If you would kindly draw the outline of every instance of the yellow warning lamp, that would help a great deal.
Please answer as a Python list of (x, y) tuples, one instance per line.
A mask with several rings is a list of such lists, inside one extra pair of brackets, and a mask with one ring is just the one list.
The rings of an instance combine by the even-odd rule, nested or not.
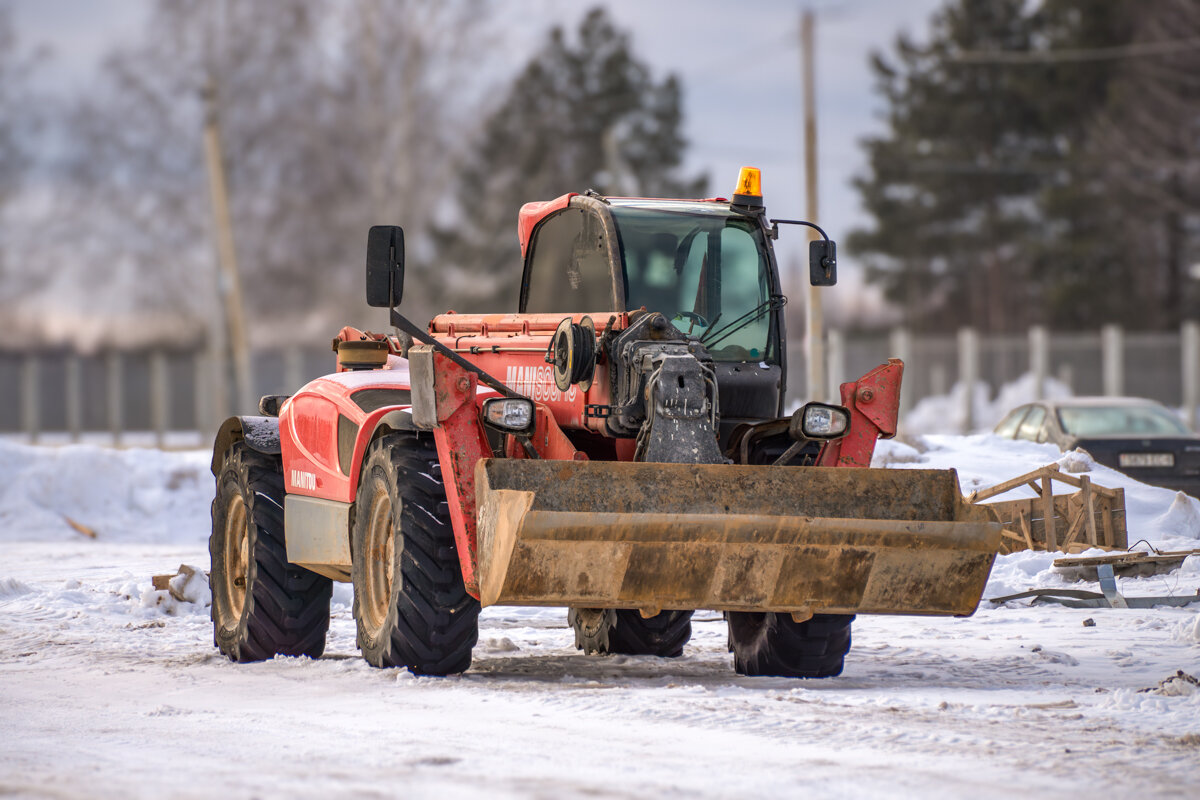
[(732, 205), (750, 208), (763, 208), (761, 185), (761, 173), (759, 169), (754, 167), (741, 167), (735, 191), (732, 200)]

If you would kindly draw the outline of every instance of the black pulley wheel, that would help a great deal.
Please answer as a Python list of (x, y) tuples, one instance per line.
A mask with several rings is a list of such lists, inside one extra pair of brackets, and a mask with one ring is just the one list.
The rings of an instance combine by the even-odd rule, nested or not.
[(589, 387), (594, 374), (596, 341), (594, 324), (590, 318), (585, 316), (578, 325), (569, 318), (564, 318), (558, 326), (551, 340), (548, 358), (553, 366), (552, 370), (556, 387), (564, 393), (574, 384), (581, 384), (580, 388), (584, 391)]

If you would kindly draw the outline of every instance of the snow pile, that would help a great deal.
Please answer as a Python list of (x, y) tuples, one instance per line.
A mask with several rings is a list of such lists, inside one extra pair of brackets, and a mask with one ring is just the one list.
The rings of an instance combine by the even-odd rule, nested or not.
[(34, 591), (31, 587), (21, 581), (14, 578), (0, 578), (0, 601), (28, 594)]
[[(900, 420), (901, 429), (908, 435), (939, 433), (961, 433), (965, 427), (965, 409), (968, 388), (965, 383), (960, 382), (953, 385), (949, 394), (923, 398)], [(991, 431), (1012, 408), (1037, 400), (1035, 377), (1032, 373), (1027, 373), (1001, 388), (993, 401), (989, 399), (990, 392), (987, 383), (980, 381), (975, 383), (971, 392), (971, 403), (975, 431)], [(1044, 384), (1044, 399), (1055, 400), (1073, 396), (1070, 386), (1047, 375)]]
[(117, 450), (88, 445), (47, 448), (0, 441), (0, 541), (74, 541), (93, 532), (98, 541), (137, 543), (201, 543), (209, 536), (209, 508), (214, 492), (214, 480), (209, 470), (210, 454), (202, 451), (168, 452), (151, 449)]
[(1152, 522), (1152, 526), (1166, 535), (1188, 539), (1200, 539), (1200, 503), (1183, 492), (1177, 492), (1175, 497), (1169, 508)]
[[(1185, 619), (1177, 623), (1173, 631), (1173, 636), (1177, 641), (1200, 646), (1200, 614), (1196, 614), (1189, 619)], [(1188, 559), (1191, 561), (1195, 559)]]

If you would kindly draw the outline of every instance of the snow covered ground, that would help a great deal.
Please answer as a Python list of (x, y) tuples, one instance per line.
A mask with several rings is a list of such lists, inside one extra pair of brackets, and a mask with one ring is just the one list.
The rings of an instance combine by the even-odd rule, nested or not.
[[(1194, 797), (1200, 781), (1200, 690), (1148, 691), (1179, 670), (1200, 676), (1200, 607), (1120, 610), (984, 604), (966, 619), (859, 617), (843, 676), (813, 681), (736, 677), (719, 614), (698, 612), (693, 637), (682, 659), (586, 657), (575, 651), (564, 609), (485, 609), (473, 669), (458, 678), (434, 679), (369, 668), (356, 654), (349, 587), (338, 584), (326, 656), (232, 665), (213, 649), (205, 586), (189, 586), (197, 602), (180, 602), (151, 587), (151, 577), (186, 563), (207, 568), (208, 505), (213, 494), (208, 452), (119, 451), (91, 446), (39, 448), (0, 442), (0, 795), (40, 797), (311, 797), (340, 795), (426, 797), (865, 797)], [(1138, 483), (1055, 448), (979, 435), (880, 443), (875, 466), (957, 468), (965, 492), (1067, 457), (1100, 484), (1126, 488), (1130, 539), (1176, 549), (1200, 547), (1200, 501)], [(1050, 568), (1053, 554), (1021, 553), (999, 558), (984, 597), (1067, 583)], [(1126, 595), (1192, 594), (1200, 588), (1200, 557), (1171, 575), (1118, 581)]]

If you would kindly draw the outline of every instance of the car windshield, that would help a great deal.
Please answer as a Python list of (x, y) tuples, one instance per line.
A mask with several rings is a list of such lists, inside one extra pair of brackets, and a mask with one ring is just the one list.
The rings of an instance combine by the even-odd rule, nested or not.
[(754, 220), (732, 213), (716, 204), (680, 203), (669, 206), (614, 202), (611, 210), (617, 229), (624, 269), (626, 310), (645, 309), (663, 313), (683, 332), (701, 339), (717, 361), (775, 361), (777, 357), (770, 346), (770, 271), (761, 229)]
[(1083, 437), (1090, 436), (1141, 435), (1189, 435), (1187, 428), (1167, 410), (1152, 406), (1061, 407), (1057, 412), (1063, 431), (1071, 435)]

